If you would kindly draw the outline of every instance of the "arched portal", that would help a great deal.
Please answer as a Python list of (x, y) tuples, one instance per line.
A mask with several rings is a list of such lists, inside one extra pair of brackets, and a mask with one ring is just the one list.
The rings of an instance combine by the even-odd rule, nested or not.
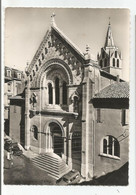
[(60, 156), (62, 156), (62, 153), (64, 153), (64, 143), (62, 135), (62, 133), (61, 129), (59, 125), (53, 122), (49, 124), (50, 128), (50, 130), (52, 137), (52, 146), (53, 152)]
[(63, 133), (62, 128), (59, 124), (53, 121), (53, 122), (48, 123), (48, 125), (46, 127), (46, 151), (53, 152), (60, 156), (61, 158), (62, 156), (62, 155), (64, 152), (64, 137)]

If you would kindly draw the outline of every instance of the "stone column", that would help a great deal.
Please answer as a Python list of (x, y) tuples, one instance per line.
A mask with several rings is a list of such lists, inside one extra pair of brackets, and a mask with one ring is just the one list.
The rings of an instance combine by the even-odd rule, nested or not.
[(64, 144), (64, 155), (63, 153), (62, 158), (67, 164), (66, 160), (67, 162), (67, 141), (66, 137), (63, 138)]
[(53, 135), (54, 134), (50, 133), (50, 151), (53, 152)]
[(60, 87), (60, 105), (63, 105), (63, 89), (62, 82), (59, 87)]
[(48, 143), (49, 153), (51, 149), (51, 142), (50, 135), (50, 131), (48, 134)]
[(46, 138), (47, 144), (47, 146), (46, 144), (47, 148), (47, 152), (49, 152), (49, 132), (46, 133), (47, 140)]
[(47, 133), (45, 133), (45, 152), (47, 152)]
[(94, 127), (93, 123), (94, 117), (93, 105), (90, 103), (88, 103), (93, 96), (94, 90), (94, 70), (92, 67), (92, 66), (85, 65), (85, 76), (82, 85), (82, 158), (81, 171), (81, 175), (86, 179), (93, 177), (94, 161), (93, 162), (94, 156), (94, 145), (93, 141), (94, 137), (94, 133), (93, 131)]
[(71, 170), (72, 168), (72, 134), (70, 133), (72, 128), (73, 123), (69, 121), (68, 122), (68, 126), (67, 137), (68, 145), (67, 143), (68, 151), (68, 165)]
[(44, 145), (45, 149), (45, 152), (48, 152), (48, 143), (49, 135), (48, 137), (49, 131), (49, 126), (45, 127), (47, 128), (45, 132), (45, 147)]
[(30, 112), (29, 114), (30, 106), (29, 100), (30, 96), (30, 90), (29, 81), (28, 79), (28, 84), (26, 89), (25, 90), (25, 97), (26, 95), (25, 100), (25, 148), (27, 151), (30, 147), (30, 117), (29, 119)]
[(88, 94), (88, 70), (86, 66), (85, 68), (85, 76), (84, 81), (82, 87), (82, 156), (81, 171), (81, 175), (85, 178), (87, 178), (88, 172), (88, 119), (89, 121), (88, 114), (88, 101), (89, 103)]
[(53, 93), (53, 105), (57, 104), (55, 102), (56, 97), (55, 99), (55, 87), (54, 86), (52, 87)]

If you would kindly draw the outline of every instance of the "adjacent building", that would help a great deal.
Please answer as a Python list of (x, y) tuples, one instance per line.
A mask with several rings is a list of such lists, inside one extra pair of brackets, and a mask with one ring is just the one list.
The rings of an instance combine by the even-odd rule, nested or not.
[(5, 125), (4, 127), (5, 133), (9, 135), (9, 112), (10, 98), (22, 92), (23, 88), (24, 75), (23, 72), (14, 68), (12, 68), (5, 66), (5, 70), (4, 85), (4, 123), (5, 121), (4, 125)]

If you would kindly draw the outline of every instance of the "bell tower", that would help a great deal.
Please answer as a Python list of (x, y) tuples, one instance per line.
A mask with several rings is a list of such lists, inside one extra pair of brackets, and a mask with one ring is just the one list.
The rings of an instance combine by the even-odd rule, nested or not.
[(97, 58), (99, 65), (101, 68), (103, 70), (107, 72), (116, 76), (119, 75), (119, 77), (122, 77), (122, 61), (121, 52), (119, 52), (118, 48), (115, 46), (112, 33), (110, 21), (109, 22), (106, 38), (105, 43), (105, 44), (103, 48), (101, 48), (101, 52), (100, 55), (97, 56)]

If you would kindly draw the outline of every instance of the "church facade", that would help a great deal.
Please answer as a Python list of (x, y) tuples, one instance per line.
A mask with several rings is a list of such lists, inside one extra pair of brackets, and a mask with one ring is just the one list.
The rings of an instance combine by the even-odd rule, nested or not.
[[(128, 161), (128, 122), (127, 118), (129, 105), (129, 88), (128, 83), (120, 79), (122, 67), (122, 57), (114, 43), (110, 25), (109, 23), (105, 44), (98, 56), (98, 62), (91, 59), (88, 45), (84, 54), (77, 48), (55, 24), (54, 17), (52, 17), (52, 23), (31, 62), (26, 68), (26, 75), (27, 75), (24, 100), (25, 104), (25, 111), (24, 146), (27, 150), (31, 150), (37, 153), (54, 153), (61, 157), (70, 169), (75, 169), (79, 170), (82, 176), (87, 179), (107, 173), (117, 169), (123, 165)], [(10, 113), (11, 118), (14, 118), (14, 112)], [(16, 134), (11, 132), (13, 138)]]

